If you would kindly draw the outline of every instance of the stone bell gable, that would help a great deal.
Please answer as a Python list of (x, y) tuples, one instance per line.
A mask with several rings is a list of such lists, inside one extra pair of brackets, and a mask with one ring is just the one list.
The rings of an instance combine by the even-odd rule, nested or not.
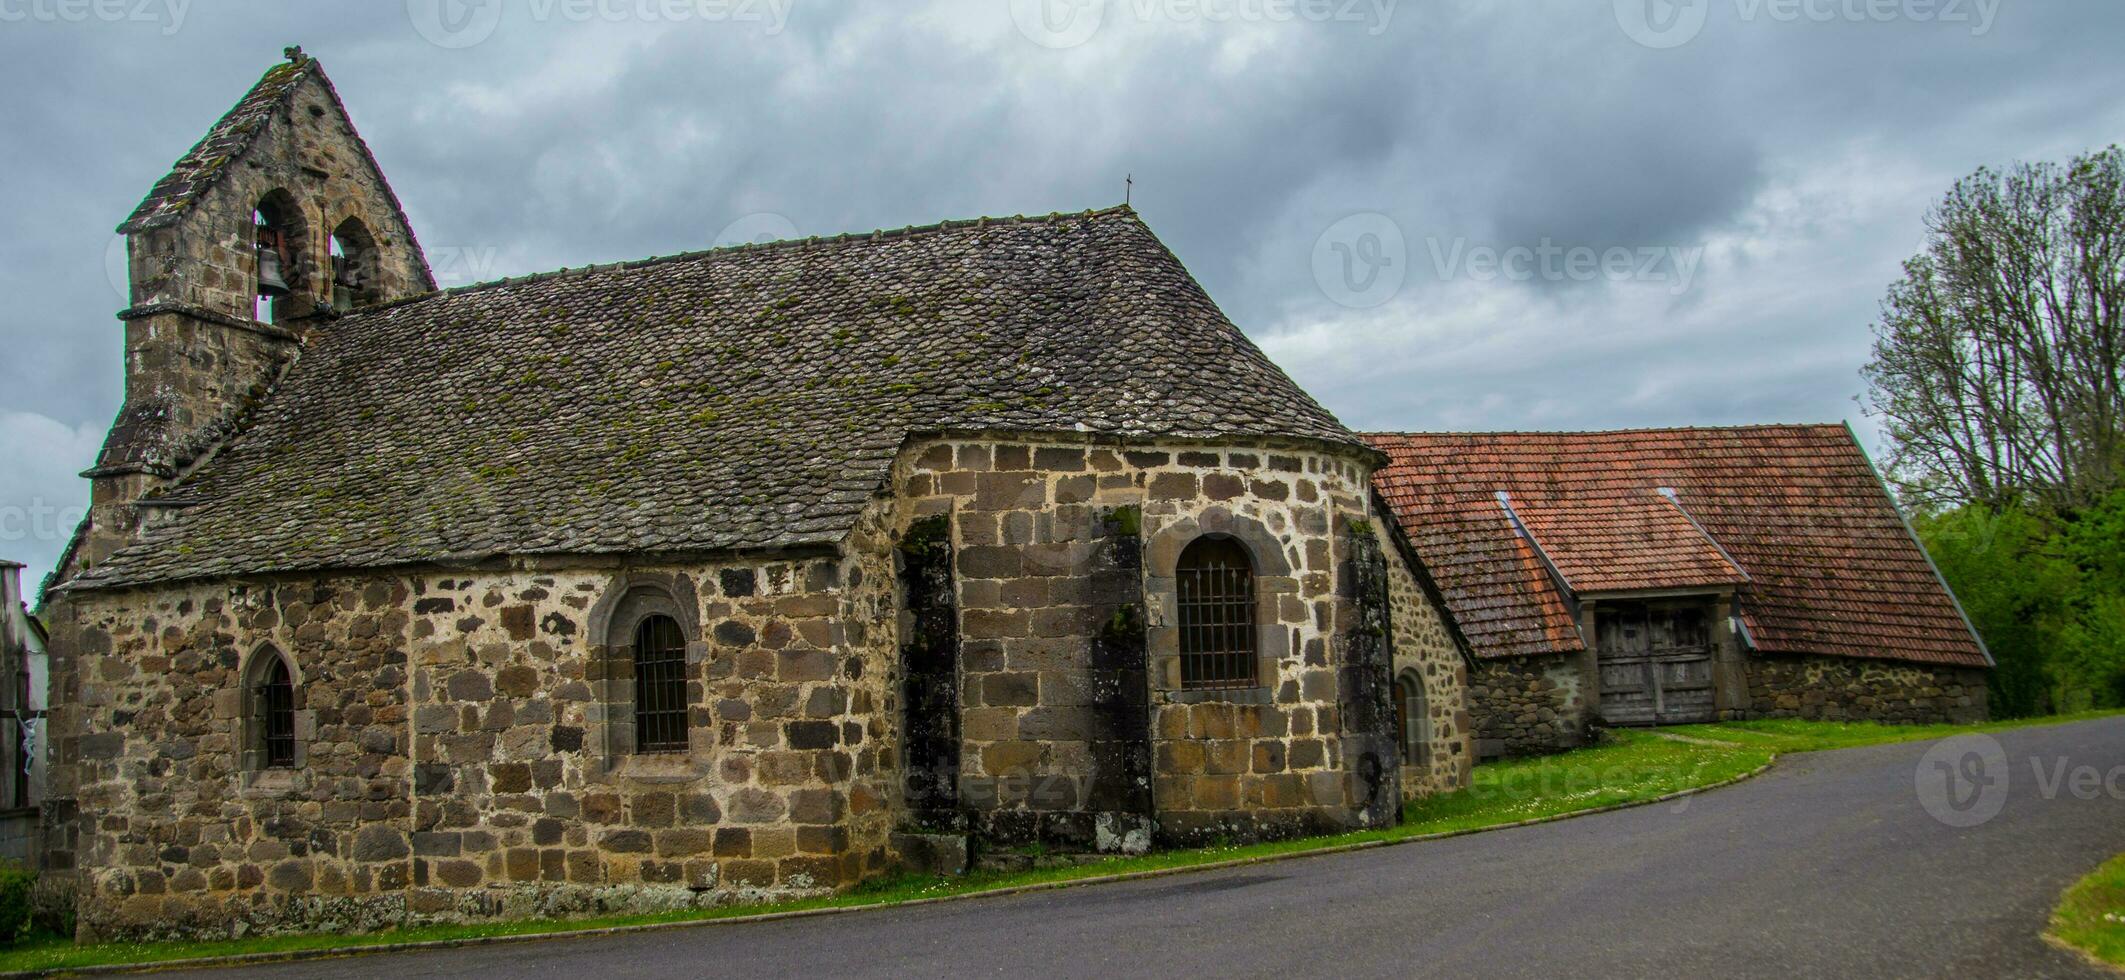
[(117, 231), (128, 239), (129, 306), (118, 315), (126, 331), (126, 400), (94, 467), (85, 474), (94, 481), (93, 512), (67, 561), (68, 568), (93, 566), (130, 537), (143, 520), (138, 501), (218, 446), (302, 348), (304, 335), (328, 327), (337, 313), (434, 291), (435, 281), (398, 201), (317, 60), (290, 48), (287, 61), (273, 68), (160, 180)]
[[(319, 62), (294, 47), (285, 63), (275, 66), (158, 182), (117, 231), (128, 237), (132, 307), (178, 306), (241, 320), (255, 320), (258, 271), (254, 211), (280, 223), (286, 240), (282, 275), (292, 290), (276, 303), (271, 322), (300, 318), (333, 306), (335, 279), (353, 285), (352, 306), (365, 306), (434, 291), (435, 282), (401, 206)], [(333, 237), (371, 252), (353, 256), (354, 275), (332, 268)]]

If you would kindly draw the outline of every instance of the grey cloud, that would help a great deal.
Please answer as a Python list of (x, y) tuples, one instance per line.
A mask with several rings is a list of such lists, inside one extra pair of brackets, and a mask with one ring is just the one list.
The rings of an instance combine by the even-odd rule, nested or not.
[[(509, 0), (491, 38), (457, 51), (424, 41), (398, 4), (257, 3), (193, 4), (173, 36), (153, 25), (0, 23), (0, 337), (0, 411), (15, 451), (76, 458), (0, 469), (0, 508), (61, 492), (89, 451), (66, 434), (107, 424), (121, 396), (120, 301), (103, 268), (112, 228), (153, 181), (292, 42), (322, 58), (430, 248), (479, 257), (471, 273), (486, 277), (706, 247), (729, 221), (771, 211), (805, 234), (1114, 204), (1133, 172), (1138, 208), (1232, 315), (1333, 409), (1357, 426), (1405, 428), (1696, 424), (1851, 417), (1874, 302), (1918, 241), (1919, 215), (1954, 177), (1982, 164), (2068, 154), (2125, 138), (2125, 62), (2115, 57), (2125, 6), (2006, 0), (1988, 34), (1942, 23), (1778, 23), (1715, 0), (1701, 36), (1668, 51), (1633, 44), (1606, 3), (1400, 3), (1378, 37), (1361, 25), (1148, 23), (1114, 12), (1084, 46), (1054, 51), (1020, 37), (1000, 2), (795, 3), (780, 34), (746, 24), (540, 23), (527, 0)], [(1314, 242), (1341, 217), (1361, 211), (1388, 215), (1419, 249), (1429, 236), (1493, 245), (1713, 246), (1688, 293), (1675, 297), (1605, 282), (1439, 280), (1414, 263), (1400, 295), (1375, 310), (1340, 306), (1314, 280)], [(35, 562), (57, 549), (0, 542)]]

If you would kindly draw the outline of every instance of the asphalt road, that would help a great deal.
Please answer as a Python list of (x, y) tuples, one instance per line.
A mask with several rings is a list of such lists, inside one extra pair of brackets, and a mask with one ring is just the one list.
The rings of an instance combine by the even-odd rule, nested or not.
[(923, 907), (784, 921), (291, 964), (240, 970), (238, 976), (359, 977), (651, 978), (813, 976), (1334, 976), (2110, 977), (2038, 938), (2060, 891), (2125, 845), (2125, 717), (2001, 734), (2008, 770), (2005, 807), (1989, 821), (1959, 829), (1928, 815), (1915, 780), (1928, 742), (1793, 756), (1756, 780), (1681, 801), (1516, 830), (1215, 872)]

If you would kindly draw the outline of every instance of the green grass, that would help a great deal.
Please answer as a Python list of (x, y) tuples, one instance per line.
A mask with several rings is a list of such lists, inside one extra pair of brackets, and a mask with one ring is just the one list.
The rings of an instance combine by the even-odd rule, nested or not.
[(2069, 889), (2051, 919), (2051, 935), (2099, 960), (2125, 968), (2125, 854), (2107, 863)]
[(361, 935), (316, 934), (203, 942), (76, 945), (60, 937), (32, 938), (0, 953), (0, 971), (36, 971), (249, 954), (296, 954), (308, 951), (411, 942), (477, 939), (563, 931), (723, 919), (763, 913), (886, 905), (1112, 875), (1185, 868), (1235, 860), (1266, 859), (1329, 847), (1398, 841), (1426, 835), (1472, 831), (1611, 806), (1650, 801), (1683, 790), (1716, 784), (1750, 773), (1782, 753), (1942, 737), (1950, 734), (2077, 720), (2078, 716), (1971, 727), (1939, 726), (1916, 727), (1777, 721), (1729, 723), (1666, 730), (1697, 741), (1681, 741), (1635, 730), (1612, 733), (1604, 744), (1554, 756), (1506, 761), (1476, 767), (1470, 788), (1413, 802), (1404, 807), (1404, 822), (1393, 828), (1255, 844), (1170, 851), (1079, 865), (1010, 872), (976, 872), (956, 878), (905, 877), (876, 881), (838, 895), (786, 902), (575, 920), (534, 920), (418, 927)]
[(1744, 775), (1772, 761), (1773, 750), (1757, 746), (1694, 744), (1628, 731), (1614, 733), (1607, 744), (1559, 755), (1494, 763), (1477, 767), (1469, 789), (1415, 801), (1405, 807), (1403, 825), (1373, 834), (1389, 839), (1477, 829), (1591, 809), (1651, 800), (1679, 791), (1718, 783)]
[(1972, 732), (1997, 732), (2029, 727), (2070, 723), (2125, 714), (2117, 709), (2065, 715), (2011, 720), (1975, 725), (1888, 725), (1860, 722), (1816, 722), (1788, 719), (1733, 722), (1665, 729), (1672, 734), (1766, 748), (1781, 753), (1827, 750), (1897, 742), (1937, 739)]

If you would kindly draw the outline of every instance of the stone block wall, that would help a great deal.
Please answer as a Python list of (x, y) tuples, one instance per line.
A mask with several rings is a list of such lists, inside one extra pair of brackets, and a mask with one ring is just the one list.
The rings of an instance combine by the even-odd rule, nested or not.
[[(62, 600), (53, 606), (52, 793), (79, 814), (71, 826), (57, 829), (54, 867), (79, 867), (83, 933), (99, 937), (211, 935), (305, 924), (356, 931), (397, 923), (413, 870), (405, 857), (412, 813), (407, 589), (395, 582), (317, 581), (268, 585), (219, 583), (139, 595)], [(248, 773), (242, 768), (241, 679), (249, 658), (269, 643), (296, 664), (298, 735), (308, 750), (303, 769)]]
[(1834, 657), (1769, 655), (1757, 654), (1747, 660), (1749, 718), (1797, 718), (1833, 721), (1868, 721), (1898, 724), (1978, 723), (1989, 719), (1987, 676), (1982, 669)]
[(186, 313), (167, 311), (125, 315), (126, 399), (94, 470), (90, 511), (76, 561), (78, 568), (90, 567), (126, 543), (154, 516), (137, 512), (131, 504), (229, 432), (295, 354), (299, 344), (291, 334), (269, 327), (203, 319)]
[[(983, 841), (1112, 851), (1342, 829), (1392, 819), (1349, 746), (1380, 735), (1351, 707), (1379, 695), (1347, 670), (1360, 626), (1350, 582), (1356, 535), (1370, 533), (1365, 460), (1316, 449), (953, 439), (912, 445), (895, 466), (894, 490), (875, 501), (839, 551), (682, 565), (521, 562), (498, 568), (205, 581), (146, 590), (57, 594), (53, 612), (54, 866), (78, 870), (87, 935), (142, 938), (316, 929), (363, 930), (412, 922), (645, 910), (822, 893), (889, 870), (909, 812), (904, 649), (914, 615), (902, 598), (911, 526), (942, 517), (954, 640), (955, 810)], [(1237, 690), (1190, 690), (1180, 683), (1175, 567), (1185, 546), (1207, 533), (1239, 540), (1255, 561), (1259, 683)], [(1465, 724), (1444, 623), (1418, 599), (1403, 570), (1388, 588), (1394, 667), (1424, 674), (1436, 754), (1413, 777), (1419, 791), (1466, 781)], [(685, 635), (686, 747), (674, 752), (634, 751), (632, 627), (648, 614), (671, 615)], [(264, 658), (284, 659), (294, 676), (297, 766), (265, 766), (255, 693)]]
[(1579, 653), (1479, 659), (1470, 674), (1467, 694), (1478, 759), (1556, 753), (1584, 745), (1588, 735), (1587, 720), (1598, 707), (1598, 691), (1591, 688), (1590, 672), (1586, 669), (1591, 653)]
[(1427, 597), (1407, 564), (1390, 548), (1387, 556), (1394, 648), (1394, 673), (1397, 678), (1414, 677), (1423, 687), (1426, 716), (1422, 752), (1403, 755), (1401, 786), (1405, 800), (1463, 788), (1470, 784), (1474, 760), (1473, 723), (1467, 699), (1469, 677), (1468, 664), (1452, 637), (1442, 610)]
[[(225, 935), (235, 930), (368, 929), (404, 922), (642, 910), (826, 892), (887, 868), (895, 758), (879, 641), (892, 631), (844, 625), (854, 603), (870, 616), (891, 602), (872, 555), (685, 567), (332, 577), (300, 581), (211, 583), (146, 593), (83, 593), (55, 605), (55, 743), (57, 787), (80, 815), (60, 838), (64, 860), (80, 868), (84, 929), (99, 936)], [(644, 588), (672, 597), (688, 637), (689, 746), (683, 753), (631, 754), (631, 651), (606, 630)], [(295, 667), (301, 766), (245, 771), (245, 663), (270, 646)]]
[[(411, 630), (415, 698), (415, 853), (418, 914), (560, 914), (818, 893), (851, 883), (888, 863), (877, 834), (859, 843), (849, 829), (854, 783), (876, 783), (881, 752), (870, 724), (879, 704), (860, 680), (879, 666), (847, 643), (841, 620), (841, 561), (820, 560), (423, 581)], [(639, 752), (633, 744), (630, 601), (643, 594), (676, 598), (688, 640), (687, 747), (679, 752)]]
[[(961, 623), (962, 805), (976, 812), (977, 829), (996, 842), (1130, 850), (1147, 845), (1114, 822), (1102, 834), (1101, 815), (1116, 813), (1097, 791), (1122, 761), (1096, 749), (1110, 729), (1093, 679), (1093, 641), (1104, 629), (1141, 630), (1147, 653), (1151, 794), (1158, 839), (1178, 843), (1348, 828), (1362, 793), (1343, 756), (1336, 646), (1349, 621), (1349, 601), (1338, 573), (1350, 523), (1369, 519), (1368, 462), (1309, 448), (1087, 443), (952, 439), (909, 448), (899, 483), (909, 517), (942, 513), (951, 517)], [(1173, 570), (1185, 545), (1206, 533), (1229, 535), (1245, 543), (1256, 565), (1260, 684), (1239, 691), (1184, 690), (1180, 682)], [(1140, 589), (1103, 573), (1132, 545), (1142, 547)]]
[[(1720, 692), (1720, 704), (1739, 703), (1742, 707), (1721, 709), (1723, 719), (1801, 718), (1810, 720), (1879, 722), (1893, 724), (1975, 723), (1990, 717), (1985, 670), (1854, 658), (1751, 653), (1740, 659), (1738, 670), (1719, 674), (1720, 678), (1740, 678), (1746, 689)], [(1568, 750), (1585, 744), (1589, 721), (1599, 709), (1599, 693), (1588, 686), (1590, 652), (1481, 660), (1472, 675), (1469, 696), (1480, 758), (1532, 755)]]

